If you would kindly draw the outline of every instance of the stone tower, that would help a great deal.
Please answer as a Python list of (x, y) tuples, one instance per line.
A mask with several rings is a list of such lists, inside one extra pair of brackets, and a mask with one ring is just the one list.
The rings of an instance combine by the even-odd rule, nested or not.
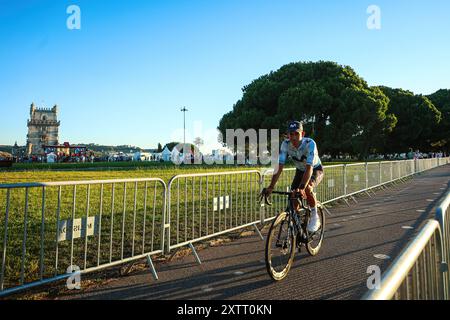
[(58, 132), (60, 123), (57, 119), (58, 109), (57, 105), (50, 109), (40, 108), (41, 109), (35, 107), (34, 103), (32, 103), (30, 109), (30, 118), (27, 123), (28, 128), (27, 141), (27, 155), (40, 155), (44, 154), (43, 145), (58, 145)]

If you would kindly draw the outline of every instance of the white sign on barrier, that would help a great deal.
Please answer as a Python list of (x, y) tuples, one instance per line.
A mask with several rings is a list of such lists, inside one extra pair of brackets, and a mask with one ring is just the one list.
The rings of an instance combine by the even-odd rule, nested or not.
[(222, 210), (225, 209), (229, 209), (230, 203), (230, 197), (228, 196), (221, 196), (219, 197), (215, 197), (213, 200), (213, 210), (216, 211)]
[(354, 182), (359, 182), (359, 175), (355, 175), (354, 178)]
[(87, 236), (93, 236), (94, 234), (98, 234), (99, 216), (92, 216), (87, 218), (87, 227), (86, 224), (86, 217), (78, 219), (71, 220), (71, 219), (67, 220), (63, 220), (59, 222), (58, 235), (58, 242), (64, 241), (72, 239), (72, 232), (73, 234), (73, 239), (79, 238), (81, 237), (85, 237), (86, 231), (87, 229)]
[(329, 188), (333, 188), (335, 186), (335, 182), (334, 179), (329, 179), (328, 182), (328, 186)]

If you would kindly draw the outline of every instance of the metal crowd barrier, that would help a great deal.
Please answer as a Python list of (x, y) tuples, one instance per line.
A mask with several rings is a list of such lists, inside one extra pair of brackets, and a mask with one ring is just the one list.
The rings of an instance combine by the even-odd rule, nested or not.
[[(323, 181), (318, 187), (316, 191), (319, 199), (324, 204), (343, 198), (346, 193), (346, 165), (333, 165), (324, 167), (325, 173)], [(286, 208), (286, 199), (284, 196), (274, 195), (272, 197), (273, 206), (269, 207), (262, 207), (262, 222), (267, 222), (274, 219), (277, 214)], [(277, 184), (277, 189), (285, 191), (290, 190), (291, 184), (296, 172), (296, 168), (285, 168), (282, 173)], [(261, 176), (261, 183), (263, 187), (269, 185), (273, 174), (274, 169), (268, 169), (263, 172)]]
[[(273, 207), (261, 207), (257, 199), (262, 188), (270, 182), (272, 172), (268, 170), (262, 173), (257, 170), (179, 175), (173, 177), (167, 185), (159, 178), (68, 182), (5, 184), (0, 186), (0, 213), (6, 213), (0, 217), (0, 253), (0, 296), (49, 282), (70, 277), (67, 268), (77, 266), (82, 274), (146, 257), (153, 274), (157, 278), (151, 258), (152, 254), (167, 254), (174, 249), (188, 245), (192, 250), (198, 262), (201, 262), (194, 248), (193, 243), (252, 226), (263, 240), (257, 225), (270, 221), (281, 211), (285, 209), (286, 197), (273, 196)], [(324, 204), (349, 197), (449, 162), (449, 158), (326, 166), (324, 179), (317, 189), (318, 197)], [(288, 189), (295, 174), (295, 169), (284, 169), (277, 186), (281, 189)], [(448, 226), (442, 217), (444, 236), (448, 239)], [(445, 246), (450, 247), (446, 239)]]
[(417, 167), (418, 165), (417, 172), (422, 172), (433, 168), (438, 166), (440, 162), (438, 158), (433, 158), (429, 159), (419, 159), (417, 162)]
[[(323, 205), (341, 199), (351, 198), (356, 201), (353, 196), (411, 176), (417, 173), (448, 163), (448, 157), (440, 162), (436, 159), (428, 159), (364, 163), (324, 166), (325, 175), (323, 180), (316, 190), (318, 198)], [(269, 208), (264, 208), (262, 221), (266, 222), (272, 220), (280, 211), (285, 209), (286, 199), (280, 196), (273, 195), (273, 206)], [(289, 190), (296, 168), (285, 168), (277, 184), (277, 188), (281, 190)], [(262, 185), (267, 186), (270, 182), (274, 169), (268, 169), (262, 172)], [(416, 162), (421, 170), (416, 172)]]
[(450, 262), (450, 224), (449, 220), (450, 214), (450, 191), (445, 198), (441, 202), (438, 206), (436, 210), (436, 219), (439, 223), (441, 228), (443, 239), (444, 258), (443, 256), (444, 263), (444, 282), (446, 291), (449, 295), (446, 297), (450, 299), (450, 275), (448, 265)]
[(450, 279), (448, 265), (450, 258), (450, 223), (447, 218), (450, 213), (450, 193), (447, 194), (437, 207), (436, 212), (435, 220), (429, 220), (427, 224), (394, 262), (392, 266), (387, 270), (381, 282), (380, 288), (366, 292), (368, 293), (362, 299), (369, 300), (385, 300), (389, 299), (412, 300), (450, 300)]
[(441, 230), (438, 222), (434, 220), (429, 220), (414, 239), (402, 252), (395, 260), (392, 265), (384, 275), (378, 288), (368, 291), (363, 298), (363, 300), (442, 300), (447, 298), (447, 293), (445, 289), (444, 276), (441, 269), (444, 262), (444, 251)]
[(189, 245), (193, 251), (199, 263), (199, 259), (192, 244), (213, 237), (260, 223), (260, 207), (257, 200), (261, 190), (261, 176), (259, 171), (255, 170), (246, 171), (226, 172), (178, 175), (173, 177), (168, 184), (167, 222), (166, 226), (167, 244), (167, 251), (184, 246)]
[(366, 175), (367, 175), (366, 167), (366, 163), (359, 163), (357, 164), (350, 164), (344, 166), (345, 176), (345, 191), (343, 195), (353, 194), (369, 189), (366, 183), (367, 179)]
[(166, 186), (163, 180), (155, 178), (135, 179), (67, 182), (5, 184), (0, 186), (0, 204), (1, 212), (6, 212), (2, 219), (3, 227), (0, 232), (2, 258), (0, 272), (0, 295), (4, 295), (35, 286), (69, 277), (71, 271), (86, 273), (146, 257), (154, 275), (156, 277), (150, 255), (162, 252), (164, 245), (164, 227)]

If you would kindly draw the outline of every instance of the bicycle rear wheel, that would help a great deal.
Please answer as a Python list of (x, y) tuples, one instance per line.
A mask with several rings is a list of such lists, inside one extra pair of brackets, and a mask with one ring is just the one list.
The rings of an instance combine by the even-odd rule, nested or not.
[(311, 256), (316, 256), (319, 252), (321, 248), (323, 241), (324, 237), (325, 225), (325, 216), (321, 207), (317, 208), (321, 224), (320, 228), (317, 232), (312, 235), (309, 236), (309, 240), (306, 246), (306, 248), (308, 252)]
[(269, 231), (266, 244), (266, 267), (269, 274), (273, 280), (278, 281), (283, 280), (287, 275), (292, 265), (295, 253), (296, 243), (296, 235), (291, 231), (293, 231), (289, 224), (288, 214), (284, 212), (279, 214), (277, 218), (274, 221)]

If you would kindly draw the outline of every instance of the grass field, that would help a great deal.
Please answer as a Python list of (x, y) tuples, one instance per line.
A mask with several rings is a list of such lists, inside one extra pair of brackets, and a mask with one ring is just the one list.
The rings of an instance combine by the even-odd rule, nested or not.
[(14, 171), (0, 171), (0, 184), (5, 183), (36, 182), (69, 181), (94, 180), (122, 179), (133, 178), (160, 178), (167, 182), (174, 176), (180, 174), (227, 171), (246, 170), (253, 170), (253, 167), (234, 167), (236, 166), (220, 167), (216, 166), (212, 167), (199, 167), (195, 166), (189, 167), (184, 167), (174, 166), (167, 168), (163, 167), (155, 168), (139, 168), (124, 170), (117, 170), (113, 169), (103, 170), (36, 170)]
[[(163, 217), (164, 195), (162, 186), (156, 182), (132, 182), (89, 186), (83, 185), (45, 188), (45, 194), (42, 187), (11, 189), (10, 197), (6, 248), (4, 246), (7, 190), (0, 188), (0, 252), (6, 249), (5, 277), (5, 288), (38, 280), (47, 278), (64, 273), (69, 265), (77, 265), (82, 269), (120, 260), (139, 254), (160, 250)], [(172, 166), (168, 167), (138, 168), (128, 170), (48, 170), (0, 171), (0, 183), (41, 182), (97, 180), (140, 178), (160, 178), (167, 183), (174, 175), (194, 173), (216, 173), (235, 170), (233, 175), (216, 174), (208, 177), (180, 178), (174, 182), (170, 204), (170, 238), (172, 245), (258, 220), (260, 209), (257, 199), (260, 188), (257, 174), (239, 173), (248, 170), (258, 170), (263, 168), (226, 166)], [(97, 230), (93, 235), (59, 241), (57, 237), (61, 222), (88, 217), (94, 217)], [(325, 178), (318, 190), (319, 198), (323, 201), (342, 195), (344, 178), (342, 167), (326, 169)], [(347, 167), (347, 188), (351, 191), (365, 187), (365, 171), (364, 165)], [(370, 164), (368, 170), (369, 184), (377, 184), (379, 177), (379, 164)], [(266, 218), (284, 209), (285, 198), (276, 198), (272, 208), (267, 208)], [(283, 174), (278, 185), (280, 191), (289, 186), (295, 171), (287, 170)], [(390, 178), (390, 163), (382, 167), (382, 180)], [(214, 209), (214, 203), (220, 202), (218, 197), (227, 198), (228, 206)], [(265, 177), (265, 184), (269, 183), (271, 177)]]
[[(96, 169), (94, 168), (102, 169), (106, 168), (108, 170), (113, 169), (128, 169), (132, 170), (141, 168), (144, 169), (175, 169), (177, 166), (170, 162), (164, 162), (132, 161), (129, 162), (125, 161), (119, 161), (117, 162), (97, 162), (89, 163), (91, 162), (81, 163), (18, 163), (14, 163), (11, 169), (16, 170), (43, 170), (47, 169), (51, 170), (56, 169), (65, 169), (69, 170), (86, 169)], [(206, 165), (201, 165), (206, 168)], [(221, 167), (218, 164), (217, 167)]]
[[(38, 163), (14, 163), (12, 168), (0, 168), (0, 184), (7, 183), (33, 182), (69, 181), (92, 180), (119, 179), (128, 178), (140, 178), (157, 177), (162, 179), (167, 182), (173, 175), (182, 174), (209, 172), (255, 170), (263, 169), (266, 167), (248, 166), (222, 165), (184, 165), (178, 166), (171, 163), (139, 162), (101, 162), (97, 163), (58, 163), (54, 164)], [(331, 163), (324, 163), (324, 165), (351, 164), (355, 162), (333, 162)], [(286, 167), (293, 167), (291, 164)]]
[[(82, 269), (120, 260), (139, 254), (156, 251), (161, 248), (162, 219), (164, 203), (164, 189), (158, 182), (134, 182), (98, 185), (85, 185), (57, 187), (45, 187), (45, 195), (42, 187), (11, 189), (9, 196), (8, 220), (4, 286), (11, 287), (65, 273), (68, 266), (77, 265)], [(173, 215), (171, 239), (174, 243), (222, 230), (230, 226), (255, 219), (256, 196), (259, 191), (257, 174), (240, 180), (234, 178), (226, 180), (225, 176), (199, 179), (181, 179), (177, 181), (176, 204), (173, 208)], [(218, 167), (171, 167), (171, 168), (120, 170), (90, 170), (66, 171), (50, 170), (6, 171), (0, 172), (0, 183), (76, 181), (142, 178), (162, 178), (166, 183), (176, 174), (249, 170), (254, 168)], [(56, 241), (61, 222), (88, 217), (95, 217), (98, 230), (94, 235), (86, 237), (82, 235), (73, 240)], [(228, 213), (224, 210), (213, 210), (213, 198), (225, 195), (231, 195), (231, 187), (235, 188), (233, 199), (246, 198), (245, 203), (241, 201), (240, 208), (245, 215), (238, 217), (237, 210)], [(4, 250), (7, 195), (6, 189), (0, 189), (0, 253)], [(250, 184), (253, 189), (249, 191)]]

